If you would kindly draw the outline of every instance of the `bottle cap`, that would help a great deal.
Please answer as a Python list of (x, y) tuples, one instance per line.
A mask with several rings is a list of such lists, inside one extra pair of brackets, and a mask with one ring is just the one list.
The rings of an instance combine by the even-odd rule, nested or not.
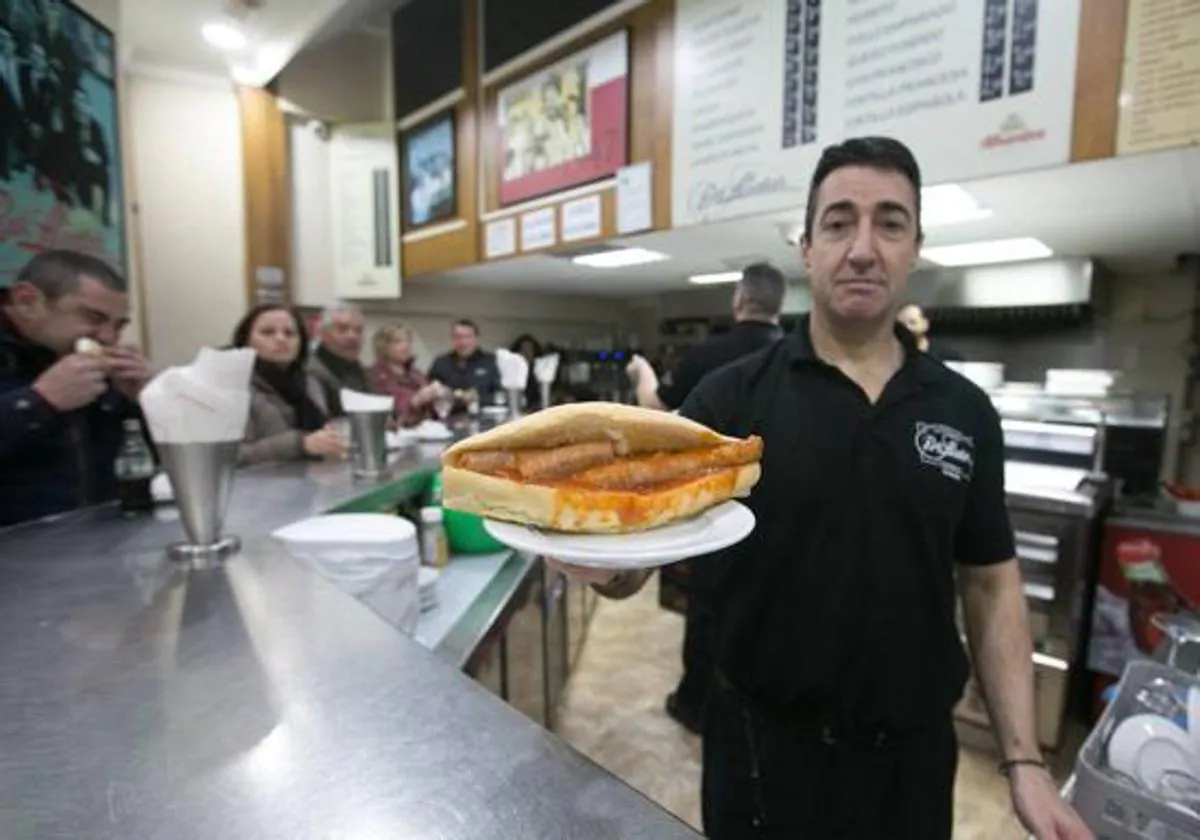
[(430, 524), (441, 523), (443, 520), (443, 510), (439, 507), (430, 506), (421, 508), (420, 513), (421, 522)]

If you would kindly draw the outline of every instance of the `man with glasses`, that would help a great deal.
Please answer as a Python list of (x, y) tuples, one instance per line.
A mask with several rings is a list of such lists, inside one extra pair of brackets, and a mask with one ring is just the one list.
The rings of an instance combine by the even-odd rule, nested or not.
[[(128, 321), (129, 303), (125, 280), (100, 258), (68, 250), (48, 250), (37, 255), (20, 270), (11, 289), (0, 291), (0, 527), (114, 499), (118, 485), (112, 467), (122, 441), (122, 420), (137, 415), (136, 397), (151, 375), (150, 365), (136, 348), (117, 344)], [(81, 338), (99, 345), (99, 352), (77, 351)]]

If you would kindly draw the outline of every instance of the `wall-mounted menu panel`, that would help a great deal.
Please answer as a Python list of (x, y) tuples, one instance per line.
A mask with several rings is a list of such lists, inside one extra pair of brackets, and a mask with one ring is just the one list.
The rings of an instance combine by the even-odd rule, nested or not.
[(1131, 0), (1129, 5), (1117, 147), (1117, 154), (1136, 153), (1200, 143), (1200, 3), (1177, 0)]
[[(483, 0), (484, 73), (493, 70), (614, 4), (616, 0), (500, 0)], [(450, 0), (430, 0), (430, 2), (450, 2)]]
[(392, 38), (395, 116), (400, 119), (463, 87), (463, 53), (464, 31), (463, 4), (457, 0), (412, 0), (399, 8), (392, 16)]
[(1069, 159), (1080, 0), (906, 0), (902, 3), (859, 0), (676, 0), (672, 213), (674, 226), (798, 207), (805, 199), (808, 179), (823, 147), (851, 136), (890, 135), (907, 143), (915, 151), (928, 183), (967, 179), (1066, 163)]

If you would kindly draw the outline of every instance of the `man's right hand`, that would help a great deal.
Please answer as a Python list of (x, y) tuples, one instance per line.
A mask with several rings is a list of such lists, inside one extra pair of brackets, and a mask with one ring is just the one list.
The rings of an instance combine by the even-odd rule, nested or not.
[(96, 400), (108, 387), (106, 377), (107, 369), (105, 359), (93, 355), (76, 353), (65, 356), (48, 369), (34, 382), (33, 387), (52, 407), (61, 412), (71, 411), (87, 405)]
[(303, 441), (303, 447), (306, 454), (317, 457), (326, 458), (346, 458), (350, 447), (344, 436), (335, 429), (327, 427), (306, 435)]
[(546, 556), (545, 561), (547, 565), (564, 575), (579, 583), (596, 586), (604, 586), (610, 584), (615, 580), (619, 573), (612, 570), (595, 568), (570, 564)]

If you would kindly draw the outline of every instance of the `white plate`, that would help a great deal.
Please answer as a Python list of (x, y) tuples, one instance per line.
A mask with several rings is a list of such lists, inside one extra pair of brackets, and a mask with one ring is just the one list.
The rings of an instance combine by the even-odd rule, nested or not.
[(419, 441), (443, 441), (453, 438), (453, 433), (448, 427), (441, 423), (436, 421), (424, 421), (411, 431)]
[(648, 531), (629, 534), (601, 535), (586, 535), (546, 531), (527, 526), (495, 520), (485, 520), (485, 528), (492, 537), (511, 548), (533, 554), (550, 557), (575, 565), (618, 570), (653, 568), (717, 551), (740, 542), (754, 530), (755, 516), (745, 505), (735, 501), (728, 501), (693, 518)]
[(1192, 776), (1197, 776), (1197, 754), (1192, 741), (1184, 730), (1165, 718), (1155, 714), (1138, 714), (1130, 717), (1120, 723), (1113, 732), (1108, 745), (1108, 761), (1112, 769), (1135, 780), (1150, 792), (1157, 792), (1161, 777), (1170, 770)]
[(396, 431), (390, 431), (386, 433), (387, 448), (390, 450), (398, 450), (412, 445), (418, 440), (418, 436), (411, 430), (400, 430)]

